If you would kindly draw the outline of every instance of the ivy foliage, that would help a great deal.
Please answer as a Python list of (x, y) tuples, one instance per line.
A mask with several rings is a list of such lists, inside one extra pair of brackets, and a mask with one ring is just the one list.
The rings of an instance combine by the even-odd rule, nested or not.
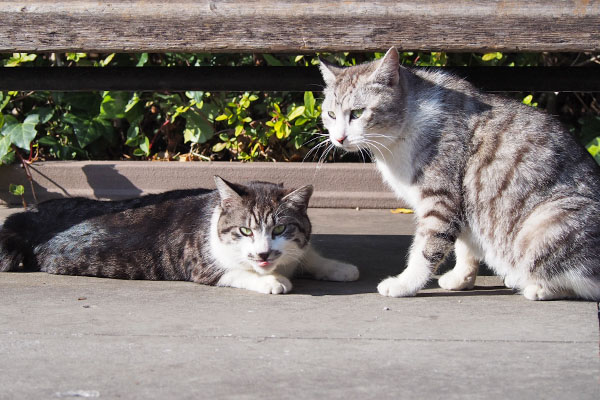
[[(312, 151), (325, 136), (320, 121), (321, 110), (319, 93), (265, 92), (240, 93), (191, 91), (179, 93), (117, 92), (0, 92), (0, 163), (10, 163), (20, 158), (55, 160), (88, 159), (212, 160), (267, 161), (296, 161), (319, 159), (319, 151)], [(176, 53), (154, 54), (89, 54), (85, 53), (47, 54), (16, 53), (0, 55), (0, 66), (7, 67), (47, 66), (94, 66), (100, 68), (108, 66), (257, 66), (310, 66), (318, 64), (317, 55), (229, 54), (184, 54)], [(524, 93), (515, 95), (527, 104), (548, 109), (551, 113), (558, 114), (600, 163), (600, 107), (594, 94), (569, 95), (546, 93)], [(423, 66), (503, 65), (507, 66), (562, 65), (594, 59), (588, 55), (506, 54), (497, 52), (484, 54), (463, 54), (402, 52), (401, 64)], [(337, 53), (319, 55), (333, 62), (348, 66), (381, 57), (383, 53)], [(343, 159), (353, 161), (351, 154)], [(342, 156), (328, 155), (328, 159)]]

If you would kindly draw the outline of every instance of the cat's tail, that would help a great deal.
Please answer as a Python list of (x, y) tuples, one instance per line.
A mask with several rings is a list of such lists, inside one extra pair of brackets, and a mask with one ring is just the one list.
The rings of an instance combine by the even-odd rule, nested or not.
[(11, 216), (6, 220), (4, 225), (0, 229), (0, 272), (26, 270), (36, 270), (34, 259), (33, 250), (25, 230), (27, 226), (27, 213), (19, 213)]

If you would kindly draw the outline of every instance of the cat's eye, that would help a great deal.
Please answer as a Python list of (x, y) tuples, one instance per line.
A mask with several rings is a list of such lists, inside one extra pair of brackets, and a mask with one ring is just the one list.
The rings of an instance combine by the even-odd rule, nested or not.
[(253, 236), (253, 233), (251, 229), (246, 227), (240, 227), (239, 229), (242, 234), (242, 235), (247, 236)]
[(285, 231), (286, 227), (285, 225), (278, 225), (274, 227), (272, 232), (274, 236), (280, 235)]
[(364, 111), (364, 108), (360, 108), (362, 109), (356, 109), (351, 111), (350, 118), (351, 120), (360, 118), (362, 115)]
[(328, 114), (329, 117), (333, 119), (336, 119), (336, 116), (334, 112), (333, 111), (329, 111)]

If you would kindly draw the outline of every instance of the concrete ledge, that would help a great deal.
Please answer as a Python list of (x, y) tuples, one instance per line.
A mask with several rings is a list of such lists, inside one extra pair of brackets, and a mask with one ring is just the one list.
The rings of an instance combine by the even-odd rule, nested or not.
[[(120, 199), (169, 190), (201, 187), (214, 188), (213, 176), (217, 175), (235, 182), (244, 182), (255, 180), (283, 182), (286, 187), (297, 187), (312, 183), (315, 188), (310, 207), (347, 208), (395, 208), (403, 205), (383, 183), (374, 164), (348, 163), (319, 164), (313, 163), (293, 163), (173, 162), (119, 161), (35, 162), (31, 167), (36, 194), (40, 201), (58, 197), (81, 196), (100, 199)], [(33, 202), (30, 186), (21, 165), (0, 166), (0, 205), (20, 205), (20, 199), (8, 192), (9, 183), (25, 185), (27, 202)]]

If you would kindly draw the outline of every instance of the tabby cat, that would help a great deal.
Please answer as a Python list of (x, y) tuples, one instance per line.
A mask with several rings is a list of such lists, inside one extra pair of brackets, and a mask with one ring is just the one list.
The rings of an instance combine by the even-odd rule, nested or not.
[(228, 286), (275, 294), (288, 293), (292, 287), (290, 279), (296, 270), (302, 270), (318, 279), (341, 281), (357, 280), (359, 272), (355, 266), (319, 256), (310, 246), (311, 225), (307, 213), (308, 202), (313, 190), (310, 185), (294, 190), (285, 189), (280, 185), (263, 182), (252, 182), (247, 185), (233, 184), (215, 176), (217, 190), (202, 189), (174, 191), (122, 201), (99, 201), (81, 198), (60, 199), (43, 202), (33, 210), (11, 215), (0, 230), (0, 271), (30, 270), (61, 274), (127, 279), (168, 280), (185, 280), (208, 285)]
[(544, 300), (573, 297), (600, 300), (600, 170), (592, 158), (554, 118), (535, 109), (503, 97), (481, 92), (468, 83), (447, 73), (400, 67), (397, 50), (392, 47), (382, 59), (344, 69), (322, 61), (321, 70), (326, 85), (322, 117), (332, 145), (347, 151), (370, 151), (385, 182), (415, 210), (417, 226), (406, 269), (398, 276), (385, 279), (377, 286), (380, 294), (393, 297), (412, 296), (425, 286), (438, 266), (454, 246), (456, 266), (439, 279), (440, 287), (451, 290), (473, 289), (480, 260), (504, 277), (506, 286), (520, 290), (528, 300)]

